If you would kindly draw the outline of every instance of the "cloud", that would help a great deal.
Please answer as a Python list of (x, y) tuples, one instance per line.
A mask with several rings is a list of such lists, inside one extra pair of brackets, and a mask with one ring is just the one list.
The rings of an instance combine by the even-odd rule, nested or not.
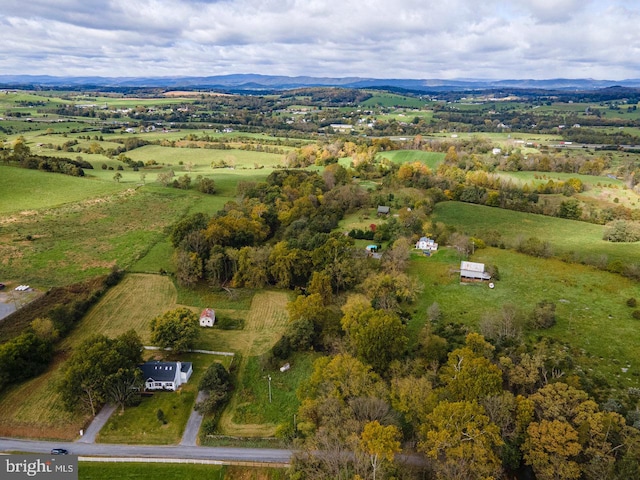
[(637, 61), (640, 45), (636, 32), (640, 17), (639, 7), (632, 0), (517, 0), (511, 1), (437, 0), (322, 0), (58, 0), (31, 0), (27, 9), (22, 1), (4, 0), (0, 20), (4, 40), (0, 46), (0, 68), (3, 73), (124, 76), (203, 75), (254, 73), (289, 75), (393, 77), (400, 78), (517, 78), (588, 77), (618, 79), (640, 76)]

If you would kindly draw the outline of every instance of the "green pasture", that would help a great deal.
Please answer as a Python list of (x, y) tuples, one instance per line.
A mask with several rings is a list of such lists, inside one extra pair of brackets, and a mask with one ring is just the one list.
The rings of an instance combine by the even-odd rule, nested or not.
[(415, 150), (395, 150), (393, 151), (381, 152), (377, 154), (377, 158), (380, 159), (385, 158), (390, 160), (391, 162), (400, 164), (410, 162), (419, 162), (425, 164), (433, 170), (435, 170), (439, 164), (443, 162), (445, 155), (444, 153), (436, 152), (430, 152)]
[(389, 93), (375, 92), (370, 92), (374, 95), (360, 104), (364, 107), (400, 107), (419, 108), (423, 108), (427, 102), (427, 100), (415, 97), (412, 97)]
[(640, 262), (640, 250), (637, 243), (615, 243), (602, 240), (605, 226), (547, 216), (513, 211), (479, 205), (456, 202), (441, 202), (436, 205), (432, 220), (454, 226), (458, 231), (481, 238), (491, 232), (498, 232), (506, 245), (514, 245), (518, 239), (534, 237), (540, 240), (550, 242), (555, 256), (576, 255), (582, 259), (594, 259), (621, 260), (623, 264)]
[[(69, 284), (107, 272), (115, 265), (125, 269), (142, 258), (153, 245), (165, 238), (167, 227), (171, 225), (192, 207), (195, 198), (188, 192), (167, 188), (160, 191), (156, 189), (127, 190), (107, 196), (97, 197), (53, 208), (30, 211), (26, 214), (5, 217), (0, 227), (0, 256), (3, 268), (12, 273), (10, 279), (40, 287)], [(42, 174), (67, 179), (63, 175)]]
[(611, 188), (620, 189), (624, 188), (625, 182), (621, 180), (604, 176), (585, 175), (574, 173), (546, 172), (522, 171), (509, 172), (502, 171), (497, 174), (504, 178), (514, 180), (519, 184), (528, 184), (534, 186), (545, 184), (550, 180), (556, 182), (560, 181), (565, 182), (571, 178), (578, 178), (582, 183), (590, 188), (606, 186)]
[[(584, 357), (577, 361), (606, 378), (614, 388), (622, 389), (640, 385), (640, 331), (638, 321), (631, 317), (632, 309), (625, 304), (630, 297), (640, 298), (640, 285), (628, 279), (584, 265), (569, 264), (556, 259), (539, 259), (507, 250), (488, 248), (477, 251), (469, 260), (498, 266), (501, 280), (495, 282), (495, 288), (491, 289), (484, 283), (461, 285), (459, 281), (460, 258), (453, 250), (443, 249), (431, 257), (413, 254), (409, 273), (419, 279), (425, 288), (412, 310), (414, 314), (409, 326), (410, 337), (414, 339), (427, 320), (427, 308), (436, 301), (443, 314), (443, 322), (461, 322), (477, 330), (482, 316), (489, 312), (499, 316), (503, 305), (513, 304), (523, 316), (528, 316), (538, 302), (548, 300), (556, 304), (557, 323), (552, 329), (529, 332), (528, 337), (533, 341), (538, 335), (547, 336), (565, 342), (578, 351), (574, 355)], [(621, 367), (630, 367), (627, 373), (622, 372)]]
[(54, 207), (95, 198), (120, 193), (127, 187), (113, 182), (102, 182), (87, 178), (75, 177), (55, 173), (51, 173), (8, 166), (0, 166), (0, 215), (23, 211)]

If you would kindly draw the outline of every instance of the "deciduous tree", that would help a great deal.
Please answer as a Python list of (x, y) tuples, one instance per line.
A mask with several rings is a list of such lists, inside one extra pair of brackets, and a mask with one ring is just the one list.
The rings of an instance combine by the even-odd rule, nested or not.
[(192, 311), (186, 308), (179, 308), (167, 312), (152, 319), (150, 326), (151, 330), (151, 341), (158, 346), (165, 348), (171, 348), (174, 352), (179, 353), (183, 352), (191, 348), (198, 337), (200, 332), (198, 316)]

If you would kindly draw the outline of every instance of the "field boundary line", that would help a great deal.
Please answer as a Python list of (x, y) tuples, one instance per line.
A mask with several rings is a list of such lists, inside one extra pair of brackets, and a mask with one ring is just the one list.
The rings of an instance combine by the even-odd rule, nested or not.
[[(208, 350), (194, 349), (188, 349), (184, 352), (191, 353), (199, 353), (212, 355), (229, 356), (233, 357), (236, 353), (230, 352), (212, 351)], [(171, 347), (164, 348), (156, 346), (142, 346), (146, 350), (150, 350), (157, 351), (161, 350), (168, 351), (172, 351)]]

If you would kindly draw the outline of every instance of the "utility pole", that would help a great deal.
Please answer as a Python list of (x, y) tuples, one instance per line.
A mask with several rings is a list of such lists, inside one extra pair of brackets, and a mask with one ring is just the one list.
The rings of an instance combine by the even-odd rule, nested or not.
[(269, 398), (269, 403), (273, 402), (272, 401), (271, 381), (271, 375), (268, 375), (268, 380)]

